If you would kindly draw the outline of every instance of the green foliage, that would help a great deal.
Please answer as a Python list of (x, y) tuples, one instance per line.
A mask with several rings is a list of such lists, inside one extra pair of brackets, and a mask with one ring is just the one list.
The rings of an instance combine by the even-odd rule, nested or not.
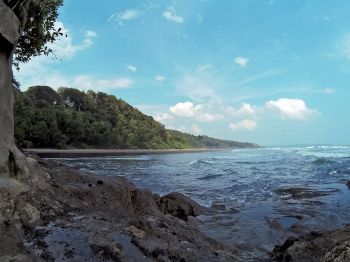
[(63, 0), (31, 0), (28, 15), (24, 30), (20, 39), (16, 47), (14, 65), (19, 69), (19, 63), (24, 63), (29, 61), (31, 57), (43, 54), (47, 55), (53, 51), (47, 46), (48, 43), (52, 43), (59, 37), (63, 35), (60, 28), (55, 29), (54, 25), (58, 15), (58, 8), (63, 4)]
[(183, 133), (179, 131), (173, 130), (167, 130), (169, 134), (169, 143), (171, 147), (178, 148), (209, 148), (213, 149), (234, 148), (254, 148), (259, 146), (251, 143), (244, 142), (230, 141), (212, 138), (207, 136), (196, 136), (189, 134)]
[(103, 148), (126, 149), (159, 149), (214, 148), (248, 147), (252, 144), (240, 143), (215, 139), (204, 136), (195, 136), (182, 133), (178, 131), (165, 129), (163, 125), (156, 121), (152, 117), (145, 115), (122, 100), (110, 95), (100, 92), (96, 93), (92, 91), (84, 92), (71, 88), (60, 88), (58, 92), (47, 86), (35, 86), (30, 88), (25, 92), (16, 91), (15, 116), (15, 134), (17, 145), (23, 148), (37, 147), (56, 148)]

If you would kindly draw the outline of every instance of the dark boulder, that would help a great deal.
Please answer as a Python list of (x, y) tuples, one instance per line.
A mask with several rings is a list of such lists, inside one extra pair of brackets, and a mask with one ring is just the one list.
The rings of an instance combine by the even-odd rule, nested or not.
[(203, 213), (204, 209), (205, 208), (184, 195), (183, 194), (174, 192), (166, 195), (159, 198), (158, 203), (157, 203), (161, 211), (165, 214), (170, 214), (175, 217), (176, 217), (185, 221), (187, 221), (188, 217), (191, 216), (195, 217)]

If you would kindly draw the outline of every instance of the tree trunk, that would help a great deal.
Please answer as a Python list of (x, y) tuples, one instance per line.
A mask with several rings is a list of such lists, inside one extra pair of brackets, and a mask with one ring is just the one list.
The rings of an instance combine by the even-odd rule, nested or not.
[(10, 177), (18, 179), (28, 174), (28, 169), (26, 166), (26, 158), (18, 149), (15, 144), (14, 133), (14, 117), (13, 113), (14, 95), (14, 88), (12, 84), (13, 74), (12, 70), (13, 54), (16, 45), (23, 30), (30, 0), (0, 0), (0, 178)]

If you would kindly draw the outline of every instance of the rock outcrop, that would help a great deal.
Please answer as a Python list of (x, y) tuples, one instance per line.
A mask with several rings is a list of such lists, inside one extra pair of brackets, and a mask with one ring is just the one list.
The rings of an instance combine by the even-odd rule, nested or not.
[(350, 235), (350, 226), (346, 226), (345, 228), (333, 231), (325, 232), (313, 232), (298, 238), (294, 238), (292, 237), (286, 240), (284, 244), (280, 246), (276, 246), (272, 254), (273, 261), (281, 261), (285, 262), (289, 261), (308, 262), (346, 262), (350, 261), (350, 243), (349, 239)]
[(208, 237), (200, 231), (189, 217), (198, 215), (206, 209), (181, 194), (174, 193), (161, 197), (148, 191), (138, 189), (126, 179), (121, 177), (99, 177), (71, 170), (37, 158), (42, 167), (34, 167), (41, 171), (22, 183), (24, 187), (31, 188), (21, 192), (8, 190), (10, 188), (0, 188), (0, 261), (31, 261), (38, 260), (53, 261), (53, 258), (83, 261), (87, 258), (94, 260), (123, 261), (237, 261), (237, 251), (222, 244)]
[[(25, 157), (23, 155), (16, 147), (14, 137), (14, 118), (13, 114), (14, 94), (14, 89), (12, 83), (13, 76), (12, 69), (12, 59), (14, 49), (20, 37), (25, 24), (26, 17), (29, 1), (27, 0), (6, 0), (8, 1), (0, 0), (0, 130), (0, 176), (2, 179), (7, 178), (14, 178), (18, 180), (28, 174), (28, 169)], [(7, 181), (7, 183), (12, 183), (14, 181)]]
[(176, 217), (185, 221), (187, 221), (189, 216), (193, 216), (194, 217), (199, 215), (204, 212), (204, 207), (201, 206), (189, 198), (185, 196), (182, 194), (175, 192), (174, 192), (161, 197), (158, 201), (158, 205), (161, 211), (165, 214), (170, 214), (175, 217)]

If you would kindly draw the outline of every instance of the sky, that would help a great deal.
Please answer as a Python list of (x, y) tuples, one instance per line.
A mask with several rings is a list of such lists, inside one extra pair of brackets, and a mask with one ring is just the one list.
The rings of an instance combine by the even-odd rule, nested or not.
[(62, 86), (106, 92), (126, 101), (170, 128), (198, 135), (202, 134), (225, 139), (254, 142), (263, 145), (312, 144), (331, 144), (350, 145), (350, 121), (347, 120), (350, 112), (350, 44), (350, 1), (340, 0), (289, 1), (285, 0), (170, 0), (147, 1), (125, 0), (65, 0), (56, 24), (56, 28), (62, 28), (67, 35), (51, 45), (56, 56), (34, 58), (29, 63), (21, 65), (21, 71), (14, 73), (21, 84), (22, 91), (33, 85), (48, 85), (56, 89)]

